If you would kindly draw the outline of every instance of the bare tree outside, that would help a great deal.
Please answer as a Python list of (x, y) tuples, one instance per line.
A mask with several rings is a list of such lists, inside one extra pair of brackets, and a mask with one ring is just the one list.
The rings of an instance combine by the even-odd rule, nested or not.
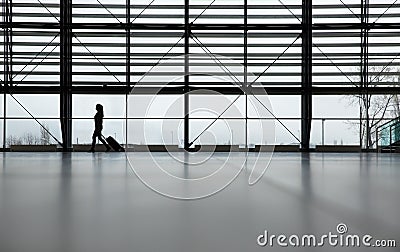
[[(374, 95), (372, 94), (357, 94), (349, 96), (349, 104), (352, 106), (358, 106), (360, 113), (360, 122), (349, 122), (352, 128), (359, 131), (360, 141), (363, 148), (370, 149), (378, 144), (379, 139), (376, 139), (376, 128), (386, 122), (385, 118), (396, 118), (400, 116), (400, 104), (399, 106), (400, 96), (396, 94)], [(368, 87), (377, 87), (385, 84), (398, 86), (400, 82), (399, 70), (392, 67), (378, 66), (370, 66), (369, 68)]]
[(25, 133), (23, 137), (24, 143), (28, 145), (37, 145), (41, 142), (40, 141), (39, 137), (38, 137), (34, 135), (30, 132), (29, 133)]
[(21, 145), (23, 140), (22, 139), (21, 137), (13, 136), (14, 135), (9, 135), (6, 139), (6, 144), (7, 146), (16, 145)]
[(43, 124), (43, 127), (40, 128), (40, 141), (42, 145), (49, 145), (51, 143), (50, 140), (49, 128), (47, 124)]
[(49, 132), (49, 128), (47, 124), (43, 124), (44, 128), (40, 126), (40, 136), (36, 135), (35, 134), (31, 132), (27, 132), (20, 136), (9, 135), (6, 139), (6, 142), (7, 146), (16, 145), (47, 145), (51, 144), (51, 138)]
[(39, 137), (34, 135), (30, 132), (26, 132), (23, 136), (15, 136), (11, 135), (6, 138), (6, 143), (8, 146), (15, 145), (40, 145), (41, 143), (40, 139)]

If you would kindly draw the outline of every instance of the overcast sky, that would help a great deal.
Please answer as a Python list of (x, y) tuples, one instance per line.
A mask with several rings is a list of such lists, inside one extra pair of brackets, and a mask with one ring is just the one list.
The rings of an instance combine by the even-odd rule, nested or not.
[[(93, 126), (93, 117), (95, 113), (95, 105), (99, 103), (104, 104), (106, 118), (122, 118), (105, 120), (104, 134), (116, 136), (119, 141), (124, 141), (125, 131), (125, 96), (105, 95), (74, 95), (73, 117), (86, 119), (76, 119), (73, 124), (74, 142), (85, 143), (90, 142)], [(168, 120), (174, 123), (164, 122), (164, 127), (171, 127), (166, 129), (162, 127), (163, 120), (146, 120), (147, 131), (143, 134), (144, 120), (129, 120), (128, 134), (130, 142), (137, 143), (149, 142), (155, 144), (164, 142), (168, 144), (172, 143), (177, 144), (182, 137), (182, 127), (174, 127), (181, 124), (181, 120)], [(168, 117), (181, 117), (183, 113), (182, 98), (178, 96), (163, 95), (158, 97), (144, 96), (132, 96), (128, 101), (129, 117), (164, 117), (166, 113)], [(38, 119), (48, 125), (52, 133), (60, 138), (60, 129), (58, 104), (59, 100), (57, 95), (16, 95), (15, 97), (36, 117), (41, 118), (46, 117), (55, 118), (51, 120)], [(349, 104), (349, 98), (345, 96), (316, 96), (313, 100), (313, 117), (318, 118), (339, 118), (358, 117), (358, 108)], [(328, 119), (325, 123), (325, 144), (333, 144), (336, 139), (338, 144), (343, 140), (344, 144), (356, 144), (358, 140), (356, 129), (350, 125), (348, 120), (337, 121)], [(300, 118), (300, 96), (269, 96), (275, 116), (282, 118)], [(9, 120), (7, 126), (8, 135), (21, 136), (29, 131), (39, 136), (39, 125), (33, 120)], [(243, 120), (228, 120), (228, 125), (234, 129), (233, 144), (244, 144), (244, 127)], [(221, 122), (210, 128), (211, 133), (217, 135), (218, 144), (225, 144), (232, 140), (225, 124)], [(282, 144), (297, 143), (296, 139), (276, 121), (276, 144)], [(9, 97), (7, 112), (8, 117), (22, 117), (29, 118), (28, 114), (13, 100)], [(235, 109), (228, 110), (225, 117), (240, 117), (244, 112), (244, 99), (240, 98), (235, 104)], [(312, 144), (321, 144), (321, 120), (314, 120), (312, 132)], [(299, 138), (300, 120), (281, 120)], [(199, 134), (206, 126), (203, 120), (195, 120), (191, 123), (193, 135)], [(192, 117), (207, 117), (216, 118), (214, 113), (202, 111), (192, 114)], [(233, 96), (226, 98), (218, 97), (213, 98), (215, 102), (221, 101), (221, 107), (226, 107), (227, 100), (231, 101), (237, 97)], [(254, 131), (249, 133), (250, 142), (257, 143), (263, 139)], [(216, 108), (210, 104), (202, 106), (206, 109)], [(263, 117), (268, 117), (269, 112), (261, 112)], [(147, 141), (143, 138), (147, 136)]]

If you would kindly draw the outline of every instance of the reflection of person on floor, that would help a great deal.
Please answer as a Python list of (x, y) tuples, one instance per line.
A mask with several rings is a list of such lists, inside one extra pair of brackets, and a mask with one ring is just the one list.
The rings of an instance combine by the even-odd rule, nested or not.
[(103, 123), (104, 112), (103, 111), (103, 107), (101, 104), (97, 104), (96, 107), (97, 112), (94, 117), (95, 123), (95, 129), (92, 138), (92, 146), (90, 150), (90, 152), (94, 152), (95, 150), (96, 138), (97, 138), (105, 145), (107, 149), (106, 150), (107, 152), (110, 151), (110, 147), (109, 146), (104, 139), (102, 135)]

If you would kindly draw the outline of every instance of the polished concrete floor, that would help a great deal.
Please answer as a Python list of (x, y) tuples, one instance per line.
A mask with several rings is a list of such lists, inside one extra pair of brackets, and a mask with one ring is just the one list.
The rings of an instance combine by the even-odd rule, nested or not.
[[(275, 153), (268, 170), (258, 184), (248, 186), (249, 171), (243, 170), (227, 188), (212, 196), (199, 200), (177, 200), (162, 196), (145, 186), (131, 169), (133, 165), (145, 172), (151, 162), (145, 155), (138, 153), (129, 154), (129, 162), (123, 153), (5, 153), (0, 155), (0, 251), (56, 252), (61, 251), (70, 252), (137, 252), (175, 252), (186, 251), (195, 252), (216, 251), (220, 252), (285, 251), (400, 251), (400, 154), (327, 154)], [(266, 230), (276, 235), (309, 234), (320, 235), (335, 232), (338, 223), (346, 223), (349, 234), (370, 235), (377, 239), (391, 239), (397, 241), (397, 248), (352, 248), (337, 246), (286, 248), (275, 245), (262, 247), (257, 244), (257, 237)], [(163, 164), (173, 173), (181, 173), (188, 177), (201, 176), (210, 171), (193, 166), (176, 164), (166, 153), (154, 153), (153, 158)], [(211, 157), (211, 162), (219, 162), (223, 155)], [(154, 180), (162, 184), (161, 178), (153, 177)], [(253, 162), (250, 154), (248, 162)]]

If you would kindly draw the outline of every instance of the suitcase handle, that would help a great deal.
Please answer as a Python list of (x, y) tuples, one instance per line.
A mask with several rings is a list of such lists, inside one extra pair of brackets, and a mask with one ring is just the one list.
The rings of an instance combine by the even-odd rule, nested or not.
[[(117, 151), (125, 151), (125, 150), (120, 144), (120, 149)], [(106, 137), (102, 134), (100, 135), (108, 142)]]

